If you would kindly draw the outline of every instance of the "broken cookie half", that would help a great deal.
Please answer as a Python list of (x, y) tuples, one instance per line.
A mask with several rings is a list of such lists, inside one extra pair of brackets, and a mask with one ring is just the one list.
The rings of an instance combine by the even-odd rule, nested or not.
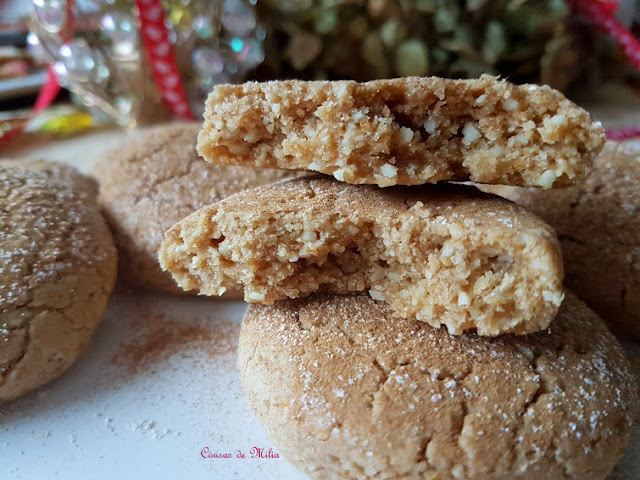
[(605, 141), (604, 130), (599, 122), (593, 122), (588, 113), (548, 86), (517, 85), (484, 74), (478, 79), (454, 80), (435, 77), (390, 79), (359, 83), (352, 81), (278, 81), (216, 86), (206, 102), (205, 122), (198, 141), (198, 151), (207, 161), (218, 164), (277, 168), (320, 172), (350, 184), (413, 185), (448, 180), (547, 188), (567, 187), (585, 178)]
[(445, 325), (454, 335), (474, 328), (480, 335), (523, 334), (546, 328), (554, 317), (563, 298), (561, 254), (556, 236), (552, 229), (534, 215), (507, 200), (479, 192), (476, 188), (456, 185), (430, 185), (419, 188), (398, 187), (384, 190), (368, 186), (355, 187), (324, 177), (308, 177), (239, 193), (190, 215), (167, 232), (160, 250), (160, 262), (184, 290), (196, 289), (207, 295), (221, 295), (228, 289), (243, 288), (246, 301), (270, 304), (278, 300), (303, 297), (317, 291), (342, 294), (367, 293), (374, 299), (389, 303), (396, 316), (421, 320), (435, 326)]

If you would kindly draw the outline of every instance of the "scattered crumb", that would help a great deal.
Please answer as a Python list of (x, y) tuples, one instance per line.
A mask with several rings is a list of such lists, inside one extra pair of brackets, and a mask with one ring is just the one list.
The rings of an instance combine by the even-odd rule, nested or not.
[(67, 436), (67, 438), (70, 444), (76, 447), (79, 447), (79, 445), (77, 441), (77, 438), (75, 434), (71, 434)]
[(120, 366), (130, 373), (136, 373), (147, 370), (175, 355), (191, 356), (197, 353), (213, 357), (235, 352), (240, 324), (236, 322), (207, 320), (196, 322), (185, 322), (167, 319), (164, 315), (154, 315), (137, 322), (133, 327), (135, 331), (129, 340), (121, 344), (112, 359), (112, 363)]
[(160, 430), (156, 428), (156, 422), (152, 420), (143, 420), (138, 422), (129, 424), (129, 429), (136, 432), (143, 434), (147, 434), (151, 435), (155, 439), (160, 439), (168, 435), (175, 435), (179, 437), (180, 433), (173, 430), (169, 429)]

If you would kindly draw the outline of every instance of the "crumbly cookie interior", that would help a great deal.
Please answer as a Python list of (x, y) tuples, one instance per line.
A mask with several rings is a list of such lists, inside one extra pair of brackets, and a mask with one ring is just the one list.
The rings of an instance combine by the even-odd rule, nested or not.
[(640, 247), (640, 189), (640, 153), (621, 143), (608, 142), (596, 161), (594, 171), (584, 183), (571, 188), (549, 191), (500, 186), (482, 186), (483, 190), (498, 194), (523, 206), (540, 217), (555, 229), (562, 246), (565, 271), (565, 285), (577, 293), (584, 301), (607, 321), (612, 328), (623, 334), (640, 340)]
[(510, 227), (485, 229), (464, 228), (459, 224), (441, 220), (445, 217), (429, 218), (419, 202), (395, 218), (372, 218), (365, 215), (348, 217), (337, 213), (309, 215), (254, 210), (250, 212), (212, 208), (214, 214), (199, 217), (196, 228), (175, 228), (169, 232), (161, 254), (164, 268), (169, 269), (183, 289), (198, 289), (206, 295), (221, 295), (229, 288), (244, 286), (245, 301), (269, 304), (282, 299), (304, 297), (314, 292), (349, 293), (368, 293), (373, 299), (389, 302), (397, 316), (425, 321), (435, 326), (445, 325), (453, 335), (474, 328), (482, 335), (495, 335), (508, 332), (522, 334), (546, 328), (562, 300), (562, 269), (554, 242), (539, 230), (522, 231)]
[(360, 84), (352, 82), (271, 82), (264, 84), (251, 83), (240, 86), (225, 86), (214, 89), (208, 100), (204, 126), (199, 138), (198, 150), (205, 159), (215, 163), (307, 170), (332, 175), (338, 180), (353, 184), (410, 185), (452, 180), (551, 188), (568, 186), (585, 177), (604, 142), (604, 131), (586, 112), (552, 89), (533, 85), (515, 86), (488, 76), (479, 79), (464, 81), (445, 80), (434, 77), (384, 80)]

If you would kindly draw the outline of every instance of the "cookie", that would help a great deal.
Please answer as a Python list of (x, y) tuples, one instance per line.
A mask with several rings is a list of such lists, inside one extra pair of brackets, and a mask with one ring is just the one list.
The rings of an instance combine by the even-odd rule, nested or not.
[[(113, 231), (120, 256), (120, 277), (133, 285), (166, 291), (172, 293), (184, 293), (158, 265), (157, 254), (164, 232), (178, 221), (198, 209), (240, 191), (294, 176), (294, 172), (236, 167), (226, 167), (210, 165), (198, 157), (195, 146), (200, 124), (166, 124), (153, 128), (132, 145), (128, 144), (103, 156), (96, 161), (94, 172), (101, 183), (99, 201)], [(242, 296), (237, 292), (230, 292), (232, 297)]]
[(0, 160), (0, 404), (32, 390), (59, 376), (84, 351), (100, 321), (115, 280), (117, 261), (116, 252), (110, 232), (96, 205), (97, 186), (94, 181), (63, 165), (37, 161)]
[(351, 184), (410, 185), (452, 180), (549, 188), (567, 186), (584, 178), (605, 141), (602, 125), (592, 121), (587, 112), (548, 86), (527, 85), (517, 86), (484, 74), (480, 79), (455, 80), (432, 77), (399, 78), (360, 83), (349, 81), (279, 81), (216, 86), (206, 102), (205, 122), (198, 140), (198, 150), (205, 159), (216, 164), (280, 168), (321, 172)]
[(388, 307), (363, 296), (319, 296), (276, 303), (272, 306), (251, 305), (245, 316), (239, 340), (239, 368), (248, 402), (279, 452), (295, 466), (316, 480), (351, 478), (505, 480), (562, 479), (589, 480), (604, 479), (620, 457), (629, 439), (637, 388), (623, 351), (600, 318), (569, 292), (550, 329), (527, 336), (502, 336), (491, 340), (471, 334), (453, 336), (415, 320), (396, 320)]
[(555, 228), (561, 243), (566, 271), (565, 283), (617, 330), (640, 339), (640, 191), (640, 153), (614, 143), (608, 143), (596, 162), (594, 171), (583, 184), (567, 189), (550, 192), (517, 188), (493, 187), (493, 191), (525, 206), (539, 215)]
[(316, 175), (240, 193), (193, 213), (168, 231), (160, 252), (160, 261), (184, 290), (195, 289), (207, 295), (221, 295), (228, 289), (244, 286), (245, 301), (271, 303), (282, 299), (303, 297), (317, 291), (345, 294), (367, 291), (375, 300), (387, 300), (397, 316), (425, 321), (435, 326), (446, 325), (451, 333), (458, 334), (465, 330), (476, 329), (480, 335), (495, 335), (507, 332), (522, 334), (546, 328), (562, 300), (562, 261), (556, 236), (552, 229), (521, 207), (498, 197), (485, 194), (473, 187), (450, 185), (431, 185), (382, 189), (374, 186), (354, 186)]

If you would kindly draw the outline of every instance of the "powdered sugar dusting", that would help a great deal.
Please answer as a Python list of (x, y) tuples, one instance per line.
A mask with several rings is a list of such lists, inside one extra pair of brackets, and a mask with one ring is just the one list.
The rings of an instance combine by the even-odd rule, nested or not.
[[(265, 427), (284, 454), (315, 465), (318, 461), (303, 455), (312, 450), (314, 459), (326, 453), (346, 462), (346, 458), (368, 465), (366, 452), (373, 452), (373, 459), (389, 454), (387, 444), (426, 458), (427, 469), (438, 470), (440, 457), (456, 463), (469, 475), (476, 466), (465, 458), (483, 458), (490, 469), (525, 470), (538, 463), (550, 464), (558, 476), (570, 462), (591, 462), (592, 454), (610, 448), (610, 442), (628, 436), (631, 426), (636, 392), (635, 383), (620, 347), (598, 318), (569, 293), (557, 318), (547, 330), (526, 336), (506, 336), (490, 339), (471, 334), (454, 336), (419, 322), (393, 318), (388, 308), (366, 297), (318, 297), (249, 308), (240, 342), (240, 364), (246, 368), (245, 383), (253, 408), (262, 411), (261, 399), (277, 395), (269, 389), (277, 386), (279, 398), (286, 397), (286, 403), (271, 405), (272, 410), (263, 417)], [(282, 435), (299, 435), (308, 439), (327, 431), (331, 441), (326, 444), (297, 445), (294, 453), (278, 442)], [(453, 444), (423, 447), (442, 435), (456, 440)], [(500, 466), (504, 452), (513, 452), (512, 466)], [(277, 357), (262, 357), (261, 350), (270, 344)], [(271, 416), (288, 418), (292, 423), (271, 423)], [(500, 449), (484, 450), (484, 446), (506, 441)], [(549, 441), (562, 437), (563, 448), (556, 448)], [(257, 390), (252, 380), (254, 375), (262, 376)], [(252, 356), (246, 356), (244, 343), (251, 344)]]
[(24, 305), (30, 301), (33, 290), (42, 284), (59, 280), (78, 269), (92, 267), (114, 255), (113, 245), (104, 239), (109, 235), (105, 225), (101, 231), (96, 231), (96, 226), (104, 223), (100, 218), (95, 202), (96, 187), (92, 181), (78, 174), (70, 167), (42, 162), (12, 163), (6, 161), (0, 168), (0, 275), (4, 279), (0, 285), (0, 309)]

